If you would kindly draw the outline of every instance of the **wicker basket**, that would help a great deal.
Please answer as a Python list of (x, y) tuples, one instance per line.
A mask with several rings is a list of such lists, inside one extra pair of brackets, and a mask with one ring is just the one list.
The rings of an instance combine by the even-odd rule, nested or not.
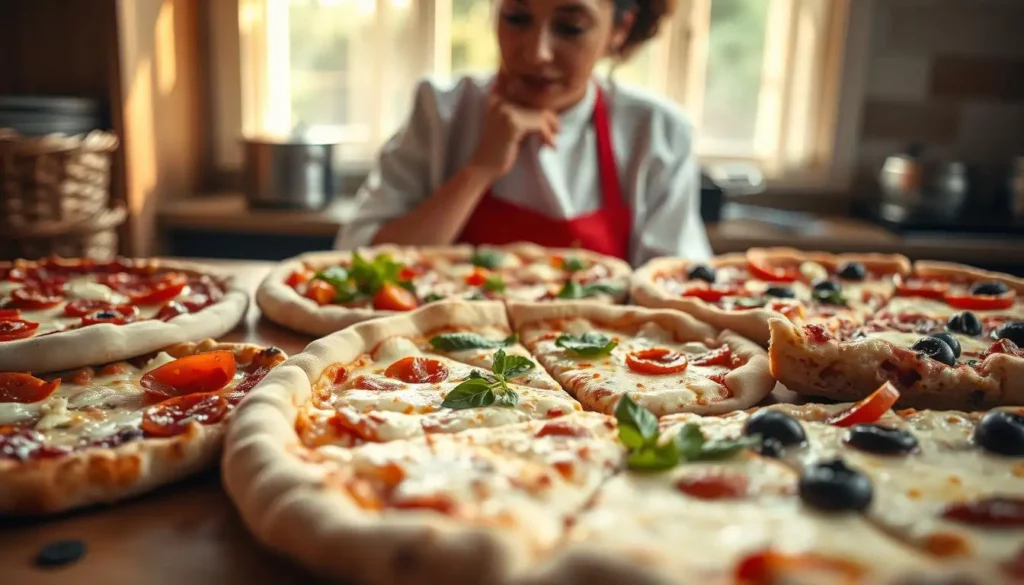
[(117, 229), (127, 218), (127, 210), (122, 204), (112, 209), (104, 210), (95, 216), (71, 226), (64, 226), (59, 232), (52, 229), (5, 232), (0, 229), (0, 260), (11, 260), (19, 258), (36, 259), (54, 255), (66, 257), (85, 257), (100, 260), (110, 260), (119, 254)]
[(104, 132), (95, 132), (82, 136), (53, 135), (36, 138), (23, 136), (9, 129), (0, 129), (0, 232), (13, 228), (48, 225), (55, 226), (75, 224), (96, 216), (108, 208), (111, 158), (111, 153), (117, 148), (118, 140), (114, 135)]

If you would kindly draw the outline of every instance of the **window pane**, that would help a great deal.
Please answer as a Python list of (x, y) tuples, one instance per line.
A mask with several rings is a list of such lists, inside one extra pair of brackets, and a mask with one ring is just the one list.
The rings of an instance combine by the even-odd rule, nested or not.
[(711, 8), (709, 48), (702, 127), (702, 140), (709, 149), (727, 152), (750, 151), (753, 147), (766, 31), (768, 0), (713, 0)]
[(451, 71), (456, 72), (494, 72), (499, 64), (498, 50), (495, 38), (494, 4), (493, 0), (452, 0), (451, 45)]

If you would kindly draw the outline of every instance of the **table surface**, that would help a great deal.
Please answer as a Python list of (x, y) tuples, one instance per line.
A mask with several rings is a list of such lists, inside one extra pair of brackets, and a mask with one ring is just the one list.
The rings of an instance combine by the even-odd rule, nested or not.
[[(314, 578), (289, 562), (261, 548), (248, 533), (221, 486), (218, 471), (212, 470), (202, 475), (119, 504), (94, 508), (39, 520), (0, 520), (0, 583), (6, 584), (149, 583), (216, 583), (275, 584), (316, 582)], [(261, 318), (256, 304), (251, 302), (245, 320), (223, 340), (277, 346), (292, 355), (301, 351), (313, 338), (290, 332)], [(62, 539), (81, 539), (87, 544), (86, 556), (76, 564), (54, 569), (40, 569), (33, 565), (35, 556), (43, 545)], [(252, 297), (259, 283), (273, 264), (264, 262), (200, 260), (234, 276), (238, 285), (250, 291)], [(777, 387), (773, 400), (795, 401), (795, 394)]]

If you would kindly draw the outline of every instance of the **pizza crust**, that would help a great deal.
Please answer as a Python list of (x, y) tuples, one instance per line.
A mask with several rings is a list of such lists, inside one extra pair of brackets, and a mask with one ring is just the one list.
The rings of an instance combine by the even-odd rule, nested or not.
[(1019, 295), (1024, 295), (1024, 279), (1015, 277), (1002, 273), (988, 271), (961, 264), (935, 261), (919, 261), (914, 263), (914, 272), (916, 277), (923, 278), (935, 277), (956, 280), (965, 280), (969, 282), (991, 281), (1000, 282), (1012, 289)]
[(155, 351), (173, 344), (219, 337), (230, 331), (242, 319), (248, 307), (248, 293), (232, 286), (231, 280), (220, 275), (214, 270), (197, 263), (160, 260), (156, 265), (161, 268), (210, 276), (227, 285), (224, 296), (213, 304), (195, 313), (182, 314), (167, 321), (149, 319), (123, 325), (100, 324), (24, 339), (0, 343), (0, 371), (24, 371), (36, 373), (60, 371), (91, 365), (120, 361)]
[(982, 372), (968, 366), (952, 368), (925, 357), (917, 358), (915, 352), (872, 337), (854, 341), (841, 341), (831, 338), (818, 342), (810, 340), (806, 330), (784, 319), (773, 319), (770, 323), (772, 342), (769, 350), (772, 374), (787, 388), (800, 394), (823, 397), (841, 401), (857, 401), (867, 396), (886, 381), (891, 381), (901, 392), (898, 406), (946, 410), (978, 410), (1004, 405), (1024, 405), (1024, 360), (1005, 354), (988, 355), (980, 367)]
[[(138, 439), (113, 448), (83, 449), (62, 457), (26, 461), (0, 460), (0, 515), (34, 515), (54, 513), (95, 504), (116, 502), (147, 492), (213, 466), (221, 450), (225, 423), (213, 425), (192, 424), (185, 433), (171, 437)], [(247, 344), (220, 343), (210, 339), (197, 343), (183, 343), (162, 349), (174, 358), (216, 350), (230, 350), (241, 364), (251, 364), (265, 348)], [(284, 359), (283, 351), (268, 359), (270, 365)]]

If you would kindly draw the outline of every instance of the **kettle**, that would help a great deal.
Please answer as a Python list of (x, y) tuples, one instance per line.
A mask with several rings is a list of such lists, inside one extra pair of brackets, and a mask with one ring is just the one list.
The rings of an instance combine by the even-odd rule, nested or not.
[(922, 202), (922, 189), (924, 172), (921, 157), (923, 148), (917, 143), (908, 145), (904, 152), (887, 157), (880, 172), (879, 179), (884, 200), (888, 203), (908, 209), (918, 207)]

